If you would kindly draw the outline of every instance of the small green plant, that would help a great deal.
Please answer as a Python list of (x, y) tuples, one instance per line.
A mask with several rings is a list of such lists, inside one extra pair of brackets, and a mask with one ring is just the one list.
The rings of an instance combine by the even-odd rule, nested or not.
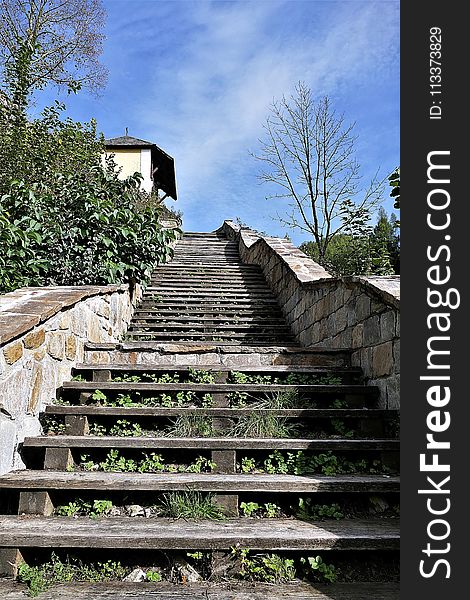
[(66, 434), (67, 429), (65, 423), (61, 422), (57, 419), (51, 416), (45, 416), (42, 420), (42, 424), (44, 433), (48, 435), (61, 435)]
[(91, 398), (94, 402), (101, 403), (105, 403), (107, 400), (107, 396), (101, 390), (97, 389), (93, 392)]
[(135, 460), (131, 459), (127, 459), (119, 453), (118, 449), (111, 449), (108, 453), (104, 461), (99, 463), (99, 469), (104, 471), (115, 472), (132, 472), (137, 470), (137, 465)]
[(115, 382), (129, 382), (136, 383), (141, 382), (141, 376), (137, 375), (124, 374), (120, 376), (115, 376), (112, 380)]
[(330, 505), (324, 504), (315, 504), (312, 498), (299, 498), (296, 514), (296, 518), (303, 520), (341, 519), (345, 516), (338, 504), (334, 503)]
[(95, 422), (89, 425), (89, 434), (95, 436), (105, 436), (107, 433), (106, 426), (102, 425)]
[(157, 571), (153, 570), (148, 570), (146, 573), (146, 580), (150, 582), (161, 582), (163, 578), (161, 574)]
[(109, 431), (109, 435), (114, 436), (127, 437), (131, 437), (142, 436), (143, 432), (140, 424), (136, 423), (132, 423), (125, 419), (121, 419), (116, 421), (116, 422), (113, 426)]
[(243, 514), (243, 516), (248, 517), (275, 518), (279, 517), (281, 512), (280, 507), (273, 503), (265, 503), (261, 505), (256, 502), (240, 502), (240, 508)]
[(307, 572), (310, 571), (317, 575), (321, 582), (323, 580), (332, 583), (336, 582), (338, 577), (335, 566), (331, 564), (326, 564), (320, 556), (303, 558), (300, 559), (302, 565), (303, 564), (306, 568)]
[(165, 434), (172, 437), (210, 437), (214, 434), (211, 417), (195, 414), (188, 414), (186, 415), (181, 415), (172, 421), (171, 425), (166, 429)]
[(197, 370), (189, 367), (188, 372), (188, 376), (189, 382), (207, 384), (213, 384), (215, 381), (215, 375), (211, 371), (201, 370)]
[(256, 462), (254, 458), (244, 457), (243, 457), (241, 461), (241, 464), (240, 469), (242, 473), (246, 474), (255, 472), (256, 468)]
[(355, 431), (347, 427), (343, 419), (339, 419), (333, 418), (331, 421), (334, 430), (336, 434), (344, 438), (353, 438), (355, 434)]
[(86, 379), (81, 374), (77, 374), (71, 377), (71, 381), (82, 382), (86, 381)]
[(245, 548), (232, 548), (232, 556), (239, 559), (241, 567), (239, 573), (240, 577), (245, 580), (266, 582), (273, 583), (283, 583), (291, 581), (295, 579), (296, 571), (293, 559), (283, 558), (277, 554), (259, 554), (251, 555), (249, 549)]
[(95, 582), (117, 580), (121, 580), (129, 573), (129, 569), (122, 566), (120, 562), (108, 561), (85, 565), (80, 561), (67, 558), (64, 562), (53, 552), (49, 562), (37, 566), (31, 567), (27, 563), (23, 563), (19, 566), (17, 580), (26, 584), (31, 597), (35, 597), (46, 590), (52, 585), (60, 583), (67, 583), (73, 581), (82, 581)]
[(243, 512), (243, 516), (247, 517), (251, 517), (260, 509), (260, 505), (258, 503), (254, 502), (241, 502), (240, 504), (240, 508)]
[(185, 492), (170, 492), (163, 495), (157, 507), (161, 515), (177, 519), (181, 518), (186, 519), (205, 519), (220, 520), (225, 518), (221, 507), (214, 503), (214, 495), (210, 494), (205, 495), (199, 492), (191, 491)]
[(73, 517), (78, 515), (89, 516), (93, 518), (97, 518), (104, 515), (109, 512), (113, 505), (112, 500), (95, 500), (91, 503), (83, 500), (80, 498), (65, 505), (58, 506), (55, 511), (57, 515), (67, 517)]

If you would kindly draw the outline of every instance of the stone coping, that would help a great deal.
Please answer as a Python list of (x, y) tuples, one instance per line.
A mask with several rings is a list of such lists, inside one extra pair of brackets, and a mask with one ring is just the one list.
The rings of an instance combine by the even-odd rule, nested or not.
[(240, 226), (226, 219), (220, 229), (239, 241), (246, 249), (250, 249), (256, 244), (267, 244), (273, 251), (291, 271), (296, 280), (303, 286), (315, 287), (319, 284), (333, 285), (339, 282), (352, 286), (359, 285), (369, 293), (378, 297), (385, 303), (399, 309), (400, 303), (400, 276), (362, 276), (334, 277), (330, 274), (320, 265), (308, 257), (288, 240), (276, 237), (266, 236), (244, 226)]
[(111, 294), (120, 291), (124, 293), (128, 291), (129, 287), (127, 284), (96, 286), (66, 286), (32, 287), (21, 288), (0, 296), (0, 347), (31, 330), (39, 324), (47, 320), (64, 309), (70, 307), (87, 298)]

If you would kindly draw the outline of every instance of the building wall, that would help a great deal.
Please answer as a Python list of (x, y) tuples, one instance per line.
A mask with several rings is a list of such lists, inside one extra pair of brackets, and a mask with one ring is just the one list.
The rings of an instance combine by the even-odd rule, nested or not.
[(142, 189), (149, 193), (151, 192), (153, 184), (151, 177), (151, 150), (146, 148), (145, 149), (131, 148), (127, 148), (123, 149), (113, 149), (112, 152), (106, 152), (106, 156), (114, 155), (114, 161), (121, 169), (119, 176), (122, 180), (137, 172), (141, 173), (143, 175), (144, 179), (141, 184)]

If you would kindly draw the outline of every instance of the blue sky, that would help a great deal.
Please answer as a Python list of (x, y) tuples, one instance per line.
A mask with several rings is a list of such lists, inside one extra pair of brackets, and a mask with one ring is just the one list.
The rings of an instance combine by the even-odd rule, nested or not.
[[(83, 92), (65, 99), (70, 117), (83, 122), (96, 117), (99, 129), (108, 137), (123, 135), (126, 126), (130, 135), (155, 142), (175, 158), (179, 201), (167, 203), (184, 211), (184, 229), (207, 231), (217, 228), (225, 218), (239, 217), (246, 224), (274, 235), (290, 234), (296, 243), (306, 238), (288, 231), (271, 217), (284, 208), (282, 201), (265, 200), (268, 191), (256, 178), (258, 166), (248, 151), (255, 151), (271, 101), (291, 93), (298, 80), (306, 81), (316, 96), (330, 95), (337, 111), (344, 114), (347, 122), (356, 121), (357, 155), (363, 169), (364, 183), (379, 169), (382, 177), (392, 171), (399, 162), (399, 3), (395, 1), (248, 0), (240, 1), (174, 0), (105, 0), (108, 16), (105, 28), (106, 39), (103, 61), (110, 70), (109, 84), (98, 99)], [(52, 90), (41, 93), (36, 109), (50, 102), (56, 93)], [(393, 205), (388, 199), (385, 206), (389, 213)]]

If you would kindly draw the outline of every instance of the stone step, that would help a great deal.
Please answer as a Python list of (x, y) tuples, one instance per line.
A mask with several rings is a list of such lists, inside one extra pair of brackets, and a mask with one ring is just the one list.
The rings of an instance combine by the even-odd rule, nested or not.
[(152, 333), (165, 332), (173, 332), (185, 335), (198, 332), (214, 336), (219, 333), (223, 337), (235, 337), (230, 332), (243, 334), (241, 333), (245, 332), (251, 337), (256, 338), (260, 335), (264, 335), (269, 334), (271, 338), (280, 335), (286, 335), (290, 338), (294, 339), (289, 329), (286, 325), (270, 323), (266, 324), (253, 322), (249, 323), (224, 324), (218, 323), (202, 323), (195, 321), (191, 321), (184, 323), (173, 323), (161, 317), (158, 321), (141, 318), (132, 321), (128, 329), (128, 333), (132, 333), (140, 331)]
[(205, 302), (197, 304), (193, 303), (189, 306), (182, 302), (173, 301), (169, 302), (154, 302), (146, 301), (139, 305), (134, 314), (163, 311), (170, 312), (173, 310), (184, 310), (190, 314), (195, 314), (206, 311), (218, 314), (222, 311), (231, 314), (235, 314), (272, 315), (282, 314), (279, 307), (275, 303), (265, 304), (244, 302), (241, 304), (223, 303), (217, 304)]
[[(287, 328), (284, 319), (280, 317), (276, 317), (262, 316), (258, 318), (248, 317), (237, 319), (227, 318), (223, 316), (212, 316), (214, 317), (188, 315), (186, 316), (170, 316), (171, 312), (167, 314), (165, 322), (169, 325), (175, 325), (178, 323), (189, 323), (193, 322), (202, 327), (206, 324), (209, 326), (220, 326), (226, 324), (233, 324), (235, 326), (241, 326), (248, 327), (252, 325), (261, 327), (264, 326), (281, 325)], [(140, 312), (136, 315), (135, 313), (131, 323), (161, 321), (164, 317), (157, 315), (141, 316)]]
[(237, 370), (250, 366), (266, 366), (279, 365), (291, 367), (305, 366), (326, 367), (346, 367), (351, 365), (351, 350), (343, 348), (333, 349), (272, 345), (268, 346), (232, 345), (227, 346), (218, 342), (190, 341), (183, 342), (147, 341), (130, 340), (117, 343), (88, 343), (84, 345), (85, 355), (84, 360), (89, 363), (110, 365), (127, 363), (130, 367), (137, 363), (146, 367), (159, 365), (169, 370), (176, 365), (198, 368), (198, 366), (210, 364), (215, 368), (222, 366)]
[(0, 516), (0, 529), (2, 533), (2, 545), (17, 548), (33, 547), (40, 548), (99, 548), (150, 549), (230, 550), (234, 546), (246, 547), (255, 550), (281, 551), (286, 550), (399, 550), (399, 528), (396, 520), (354, 520), (326, 521), (318, 524), (286, 519), (230, 519), (221, 522), (185, 520), (183, 527), (178, 520), (157, 518), (153, 519), (137, 518), (113, 518), (93, 519), (82, 517), (72, 519), (57, 517), (15, 516)]
[[(226, 376), (233, 371), (257, 375), (269, 375), (273, 377), (280, 377), (290, 374), (297, 374), (317, 376), (331, 376), (342, 377), (342, 384), (353, 383), (358, 383), (363, 376), (362, 369), (357, 367), (315, 366), (283, 365), (245, 365), (236, 369), (226, 365), (201, 364), (197, 366), (196, 371), (208, 371), (216, 374), (220, 373)], [(93, 375), (97, 377), (102, 377), (101, 372), (109, 372), (109, 377), (127, 373), (131, 375), (141, 375), (145, 373), (151, 373), (155, 375), (166, 373), (177, 373), (183, 376), (189, 376), (190, 370), (194, 370), (195, 366), (191, 367), (184, 365), (175, 365), (171, 366), (165, 365), (131, 364), (95, 364), (81, 363), (73, 368), (73, 375), (80, 374), (86, 379)]]
[(0, 489), (45, 490), (158, 491), (194, 490), (204, 492), (225, 492), (229, 493), (250, 492), (293, 493), (386, 493), (399, 491), (399, 478), (376, 475), (339, 475), (334, 477), (320, 476), (273, 475), (265, 474), (170, 473), (162, 474), (157, 473), (85, 472), (76, 472), (33, 470), (10, 472), (0, 477)]
[(171, 282), (164, 285), (148, 286), (144, 295), (151, 293), (184, 292), (198, 293), (203, 292), (220, 292), (229, 295), (254, 295), (273, 294), (266, 284), (262, 285), (257, 284), (252, 286), (244, 284), (226, 284), (215, 285), (202, 282), (201, 285), (194, 285), (188, 284), (178, 285)]
[(374, 399), (378, 397), (380, 389), (376, 386), (355, 385), (320, 385), (312, 384), (308, 385), (270, 384), (251, 384), (215, 383), (211, 384), (203, 383), (165, 383), (143, 382), (115, 382), (111, 381), (97, 382), (69, 381), (63, 383), (61, 389), (65, 391), (92, 392), (96, 390), (99, 382), (99, 389), (103, 391), (107, 390), (117, 392), (127, 391), (150, 392), (163, 392), (194, 391), (202, 393), (220, 393), (243, 392), (252, 393), (259, 392), (263, 393), (274, 392), (296, 392), (316, 396), (320, 395), (355, 396), (366, 397)]
[(274, 449), (281, 450), (297, 450), (347, 452), (399, 452), (399, 440), (386, 438), (374, 439), (353, 439), (345, 438), (323, 439), (282, 438), (189, 437), (157, 437), (143, 436), (131, 437), (109, 436), (94, 436), (90, 435), (82, 436), (57, 435), (55, 436), (26, 437), (23, 444), (24, 448), (65, 448), (96, 449), (100, 448), (113, 449), (145, 449), (158, 450), (162, 449), (209, 450), (259, 450), (270, 451)]
[(248, 415), (269, 415), (282, 418), (330, 419), (375, 419), (390, 420), (398, 417), (398, 411), (389, 409), (348, 408), (340, 409), (321, 408), (281, 409), (255, 408), (221, 408), (179, 407), (175, 408), (149, 407), (114, 407), (90, 405), (69, 406), (65, 405), (47, 405), (44, 411), (46, 415), (82, 415), (92, 417), (103, 416), (108, 417), (112, 416), (119, 417), (170, 417), (174, 418), (185, 415), (192, 415), (233, 418), (238, 418)]
[[(395, 600), (399, 600), (399, 583), (345, 583), (323, 585), (302, 583), (297, 581), (286, 584), (270, 584), (237, 582), (174, 584), (160, 582), (155, 586), (147, 584), (123, 582), (89, 583), (70, 583), (53, 586), (50, 590), (41, 593), (40, 600), (169, 600), (240, 600), (315, 600)], [(6, 581), (0, 581), (0, 590), (3, 600), (26, 600), (22, 585)]]
[(283, 344), (294, 343), (295, 338), (287, 335), (262, 334), (236, 334), (230, 333), (224, 334), (220, 332), (208, 333), (165, 332), (157, 332), (137, 330), (131, 330), (127, 335), (127, 339), (132, 340), (142, 339), (146, 341), (172, 341), (176, 343), (185, 343), (189, 341), (200, 341), (210, 343), (216, 343), (220, 345), (229, 345), (233, 346), (242, 345), (258, 346), (262, 347), (268, 344)]
[[(268, 290), (253, 292), (237, 291), (233, 290), (229, 291), (219, 290), (215, 288), (206, 288), (199, 290), (193, 290), (186, 288), (182, 290), (168, 289), (164, 290), (159, 288), (149, 288), (143, 295), (144, 300), (150, 297), (157, 296), (167, 300), (174, 299), (197, 299), (203, 301), (209, 299), (234, 303), (239, 299), (246, 299), (250, 301), (255, 301), (268, 302), (277, 304), (277, 300), (273, 297), (272, 292)], [(224, 294), (222, 299), (221, 297), (222, 292)]]

